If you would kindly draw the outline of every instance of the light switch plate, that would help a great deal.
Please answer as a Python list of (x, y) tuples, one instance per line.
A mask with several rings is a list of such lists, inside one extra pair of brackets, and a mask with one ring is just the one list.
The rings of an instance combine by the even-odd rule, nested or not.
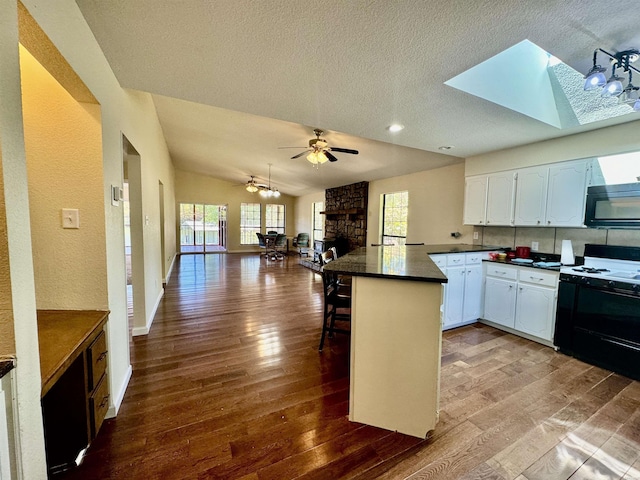
[(79, 229), (79, 209), (62, 209), (62, 227), (66, 229)]

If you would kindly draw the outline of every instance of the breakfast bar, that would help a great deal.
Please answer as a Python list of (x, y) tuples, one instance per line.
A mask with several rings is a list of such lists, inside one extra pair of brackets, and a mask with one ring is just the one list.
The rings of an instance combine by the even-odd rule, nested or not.
[(442, 284), (447, 282), (447, 278), (429, 257), (426, 246), (381, 246), (358, 249), (324, 266), (325, 270), (352, 277), (351, 354), (349, 420), (424, 438), (435, 428), (438, 418), (439, 378), (440, 373)]

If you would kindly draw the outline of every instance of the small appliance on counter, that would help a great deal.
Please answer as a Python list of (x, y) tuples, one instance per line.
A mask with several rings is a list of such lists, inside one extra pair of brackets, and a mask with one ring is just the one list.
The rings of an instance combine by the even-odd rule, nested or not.
[(526, 246), (516, 246), (516, 250), (515, 254), (516, 258), (527, 259), (529, 258), (531, 251), (530, 247)]

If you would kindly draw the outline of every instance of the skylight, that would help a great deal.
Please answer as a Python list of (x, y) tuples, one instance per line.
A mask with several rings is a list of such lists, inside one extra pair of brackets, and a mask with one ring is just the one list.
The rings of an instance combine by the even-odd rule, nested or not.
[(619, 104), (617, 98), (602, 98), (597, 91), (583, 91), (584, 76), (557, 58), (528, 40), (523, 41), (445, 82), (449, 86), (500, 105), (560, 129), (573, 127), (632, 113), (632, 106)]

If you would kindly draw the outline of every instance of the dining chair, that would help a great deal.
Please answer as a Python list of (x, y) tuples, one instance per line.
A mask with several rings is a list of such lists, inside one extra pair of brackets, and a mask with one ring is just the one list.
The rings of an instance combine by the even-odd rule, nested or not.
[(274, 245), (274, 248), (276, 259), (283, 259), (286, 254), (287, 246), (287, 239), (286, 234), (277, 234)]
[(267, 246), (265, 238), (263, 234), (256, 231), (257, 239), (258, 237), (259, 247), (265, 251), (261, 253), (261, 256), (267, 254)]
[(322, 272), (324, 301), (322, 334), (319, 346), (319, 351), (323, 350), (326, 335), (332, 338), (334, 333), (346, 334), (350, 334), (350, 330), (336, 327), (336, 321), (343, 323), (349, 323), (351, 319), (351, 287), (338, 285), (336, 275), (323, 269)]
[(309, 254), (310, 244), (309, 233), (299, 233), (296, 238), (295, 242), (298, 252), (301, 257), (303, 255), (308, 256)]

